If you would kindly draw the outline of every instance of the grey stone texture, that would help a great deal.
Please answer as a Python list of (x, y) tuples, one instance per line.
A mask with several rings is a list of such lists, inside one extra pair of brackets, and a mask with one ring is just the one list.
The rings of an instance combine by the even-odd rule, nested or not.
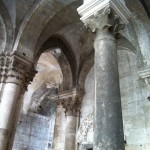
[(85, 94), (82, 101), (82, 104), (80, 112), (80, 123), (82, 123), (85, 118), (90, 114), (93, 113), (94, 97), (94, 81), (93, 83), (94, 77), (94, 67), (92, 67), (87, 76), (85, 83)]
[(149, 117), (148, 113), (149, 109), (149, 102), (147, 98), (149, 94), (149, 89), (145, 86), (143, 81), (139, 78), (137, 64), (137, 56), (133, 53), (123, 50), (119, 51), (118, 50), (119, 65), (120, 83), (121, 93), (122, 109), (123, 113), (124, 129), (124, 139), (126, 142), (125, 146), (127, 150), (133, 150), (131, 149), (140, 150), (147, 150), (150, 148), (149, 145)]
[(0, 143), (0, 149), (5, 149), (8, 143), (9, 133), (8, 131), (4, 129), (0, 129), (0, 141), (1, 145)]
[[(121, 97), (122, 111), (123, 117), (124, 135), (125, 149), (128, 150), (148, 150), (150, 149), (149, 138), (150, 127), (149, 122), (149, 114), (150, 104), (148, 99), (147, 98), (149, 95), (149, 89), (140, 78), (138, 72), (137, 62), (138, 62), (136, 54), (132, 52), (125, 49), (119, 49), (117, 50), (118, 54), (118, 63), (119, 73), (120, 87)], [(86, 92), (85, 96), (83, 100), (83, 105), (81, 108), (81, 124), (84, 117), (88, 116), (88, 112), (90, 113), (93, 108), (92, 98), (91, 100), (90, 96), (94, 94), (94, 88), (91, 87), (91, 84), (93, 84), (94, 76), (94, 72), (92, 68), (87, 77), (85, 86)], [(86, 104), (88, 108), (87, 110), (86, 108)]]
[(54, 129), (54, 123), (55, 119), (52, 117), (50, 118), (43, 116), (31, 113), (27, 115), (23, 114), (21, 114), (18, 124), (16, 133), (15, 137), (15, 141), (13, 146), (13, 150), (51, 150), (52, 146), (53, 135)]
[(97, 33), (94, 45), (95, 51), (95, 87), (94, 118), (94, 150), (124, 150), (123, 129), (122, 117), (121, 102), (120, 92), (119, 81), (118, 65), (117, 50), (116, 40), (113, 34), (109, 29), (106, 29), (102, 31), (98, 30)]
[(76, 145), (77, 147), (76, 142), (76, 133), (78, 120), (79, 118), (75, 116), (67, 116), (66, 119), (66, 127), (65, 142), (65, 150), (76, 150)]
[(60, 105), (57, 105), (56, 114), (55, 125), (54, 132), (54, 136), (53, 141), (52, 150), (64, 150), (65, 148), (65, 141), (66, 125), (66, 121), (65, 112), (64, 108)]

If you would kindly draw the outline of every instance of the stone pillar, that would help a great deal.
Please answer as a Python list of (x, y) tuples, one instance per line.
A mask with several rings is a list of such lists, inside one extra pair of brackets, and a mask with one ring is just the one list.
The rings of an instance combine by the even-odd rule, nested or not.
[(19, 115), (18, 114), (22, 105), (22, 102), (20, 102), (20, 98), (21, 94), (25, 91), (26, 86), (29, 82), (33, 78), (35, 71), (31, 70), (33, 69), (33, 65), (27, 61), (20, 57), (15, 54), (1, 53), (0, 56), (0, 71), (1, 69), (0, 76), (0, 83), (3, 84), (3, 90), (1, 94), (0, 107), (0, 150), (7, 150), (12, 149), (14, 135), (13, 134), (16, 127), (16, 123)]
[(65, 143), (65, 150), (76, 150), (77, 146), (76, 139), (76, 135), (78, 124), (79, 116), (79, 112), (76, 112), (76, 113), (69, 111), (71, 112), (66, 112), (66, 128)]
[(124, 29), (125, 25), (123, 24), (128, 23), (127, 19), (130, 15), (130, 13), (126, 7), (119, 1), (106, 0), (101, 1), (95, 1), (91, 2), (88, 6), (86, 5), (81, 6), (78, 10), (80, 15), (82, 15), (81, 20), (94, 32), (96, 32), (96, 36), (94, 44), (95, 52), (95, 92), (94, 115), (94, 150), (125, 150), (124, 143), (123, 125), (122, 116), (121, 101), (119, 85), (118, 63), (117, 58), (117, 47), (116, 34), (119, 30)]
[(59, 102), (55, 104), (57, 105), (56, 112), (55, 123), (54, 132), (54, 136), (52, 146), (52, 150), (64, 150), (65, 140), (65, 133), (66, 123), (65, 125), (66, 120), (65, 116), (64, 109), (61, 104), (61, 102), (60, 104)]
[(78, 127), (78, 123), (80, 114), (80, 108), (82, 100), (83, 94), (83, 92), (82, 91), (72, 90), (74, 91), (64, 92), (60, 94), (59, 95), (59, 100), (61, 104), (65, 110), (66, 118), (66, 126), (65, 143), (65, 150), (76, 150), (77, 148), (76, 135)]
[(100, 149), (124, 150), (124, 142), (123, 129), (122, 116), (121, 101), (119, 85), (118, 63), (117, 62), (117, 51), (116, 40), (114, 36), (108, 28), (106, 28), (106, 29), (102, 31), (98, 31), (96, 37), (94, 45), (95, 51), (95, 84), (96, 82), (95, 89), (95, 110), (94, 123), (95, 121), (94, 128), (94, 140), (95, 150)]
[(72, 98), (73, 97), (66, 99), (65, 98), (63, 105), (65, 109), (66, 119), (66, 127), (65, 142), (65, 150), (76, 150), (77, 148), (76, 136), (78, 125), (79, 118), (80, 114), (80, 104), (75, 102), (73, 102), (74, 97)]

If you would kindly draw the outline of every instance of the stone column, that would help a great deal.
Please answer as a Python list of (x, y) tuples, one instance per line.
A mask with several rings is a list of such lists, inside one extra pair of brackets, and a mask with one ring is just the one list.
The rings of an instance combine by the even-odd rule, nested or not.
[(65, 101), (65, 105), (64, 103), (63, 105), (65, 109), (66, 119), (66, 127), (65, 142), (65, 150), (76, 150), (77, 146), (76, 139), (76, 134), (78, 126), (79, 117), (80, 113), (80, 104), (74, 103), (72, 103), (72, 99), (75, 99), (73, 98), (69, 98), (64, 100)]
[(66, 123), (65, 125), (66, 120), (65, 116), (64, 109), (61, 104), (62, 103), (57, 102), (56, 105), (57, 105), (56, 112), (55, 123), (54, 132), (54, 136), (52, 146), (52, 150), (64, 150), (65, 140), (65, 133)]
[(14, 135), (13, 134), (16, 127), (16, 123), (19, 115), (21, 106), (22, 106), (22, 102), (20, 102), (20, 98), (21, 94), (25, 91), (26, 87), (26, 86), (29, 82), (33, 78), (35, 71), (31, 70), (33, 69), (33, 65), (29, 61), (25, 61), (24, 59), (20, 57), (15, 54), (1, 53), (0, 56), (0, 71), (1, 69), (0, 76), (0, 83), (3, 84), (3, 90), (1, 94), (0, 107), (0, 150), (8, 150), (12, 148)]
[(78, 123), (80, 114), (80, 109), (83, 93), (83, 92), (75, 90), (67, 92), (66, 92), (59, 94), (59, 101), (60, 101), (62, 106), (63, 106), (64, 109), (65, 107), (66, 121), (66, 126), (65, 143), (65, 150), (76, 150), (77, 148), (76, 135), (78, 127)]
[(66, 114), (66, 128), (65, 143), (65, 150), (76, 150), (77, 146), (76, 139), (76, 134), (78, 125), (79, 115), (79, 111), (74, 112), (70, 111), (67, 111)]
[(124, 142), (123, 129), (122, 116), (121, 101), (119, 85), (119, 79), (118, 68), (117, 57), (116, 40), (114, 36), (108, 28), (104, 29), (106, 30), (101, 31), (97, 31), (97, 33), (94, 45), (95, 51), (95, 110), (94, 123), (95, 121), (94, 127), (95, 125), (94, 132), (94, 142), (95, 150), (100, 149), (124, 150)]
[(89, 5), (81, 6), (78, 10), (82, 16), (81, 20), (94, 32), (96, 32), (96, 36), (94, 44), (95, 52), (95, 92), (94, 115), (94, 150), (125, 150), (124, 143), (123, 125), (122, 116), (121, 101), (119, 85), (118, 63), (117, 58), (117, 47), (116, 34), (119, 30), (124, 29), (125, 25), (123, 24), (128, 23), (127, 17), (129, 17), (130, 13), (126, 7), (120, 1), (106, 0), (92, 1)]

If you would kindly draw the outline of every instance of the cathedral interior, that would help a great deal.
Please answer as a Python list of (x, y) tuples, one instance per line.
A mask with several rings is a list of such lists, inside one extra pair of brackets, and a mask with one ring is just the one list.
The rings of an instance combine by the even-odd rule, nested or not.
[(0, 0), (0, 150), (150, 150), (150, 63), (150, 0)]

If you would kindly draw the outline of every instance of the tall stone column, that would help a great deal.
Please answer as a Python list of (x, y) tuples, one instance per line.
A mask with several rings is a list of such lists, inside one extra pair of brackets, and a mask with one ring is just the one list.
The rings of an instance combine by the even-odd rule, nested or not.
[(56, 106), (57, 104), (56, 109), (55, 124), (54, 131), (54, 135), (52, 147), (52, 150), (64, 150), (65, 140), (65, 133), (66, 123), (65, 125), (66, 120), (65, 116), (64, 109), (61, 104), (62, 103), (56, 102)]
[[(66, 112), (66, 127), (65, 142), (65, 150), (76, 150), (77, 146), (76, 139), (76, 134), (78, 125), (79, 117), (79, 111), (74, 109), (74, 111), (68, 110)], [(75, 105), (74, 107), (76, 107)]]
[(94, 132), (94, 142), (95, 150), (99, 150), (99, 149), (103, 150), (107, 149), (118, 150), (124, 150), (124, 142), (122, 116), (121, 101), (119, 85), (119, 79), (118, 68), (117, 57), (116, 40), (114, 36), (109, 29), (110, 28), (107, 28), (102, 31), (97, 31), (97, 33), (94, 45), (95, 51), (95, 110), (94, 123), (95, 121), (94, 127), (95, 125)]
[(59, 100), (61, 103), (61, 104), (65, 110), (66, 118), (66, 126), (65, 143), (65, 150), (75, 150), (77, 149), (76, 136), (77, 131), (78, 127), (78, 124), (80, 112), (81, 101), (82, 103), (83, 92), (81, 91), (74, 90), (72, 91), (66, 92), (59, 94)]
[(0, 56), (0, 82), (3, 86), (3, 89), (1, 93), (0, 106), (0, 150), (8, 150), (12, 148), (14, 135), (13, 135), (16, 125), (17, 120), (19, 115), (22, 104), (20, 97), (23, 92), (25, 91), (26, 87), (26, 86), (32, 79), (34, 75), (35, 71), (33, 70), (33, 66), (30, 62), (25, 60), (17, 55), (12, 53), (13, 54), (5, 53), (1, 53)]
[(128, 23), (127, 17), (128, 19), (130, 15), (129, 10), (120, 1), (108, 0), (97, 0), (85, 5), (81, 6), (78, 10), (80, 15), (82, 15), (81, 20), (94, 32), (96, 32), (96, 36), (94, 44), (95, 52), (95, 88), (94, 123), (94, 150), (124, 150), (124, 140), (123, 127), (122, 116), (121, 101), (119, 85), (118, 63), (117, 58), (117, 47), (116, 34), (119, 30), (124, 29), (126, 23)]

